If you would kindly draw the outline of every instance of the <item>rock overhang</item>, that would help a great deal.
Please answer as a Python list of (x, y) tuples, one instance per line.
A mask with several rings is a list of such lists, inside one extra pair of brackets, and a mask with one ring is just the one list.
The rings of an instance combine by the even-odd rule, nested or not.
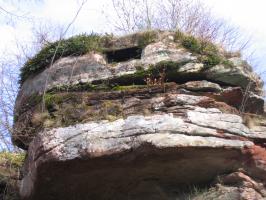
[[(79, 192), (78, 198), (106, 199), (106, 189), (113, 194), (109, 198), (122, 199), (131, 192), (135, 192), (127, 186), (150, 179), (161, 185), (171, 184), (174, 188), (181, 185), (198, 184), (211, 182), (216, 175), (231, 172), (241, 167), (247, 156), (241, 152), (255, 145), (251, 141), (217, 138), (218, 133), (213, 129), (195, 127), (169, 114), (148, 117), (138, 116), (132, 116), (124, 120), (120, 119), (111, 123), (106, 121), (81, 124), (71, 127), (54, 129), (39, 135), (31, 144), (26, 167), (28, 172), (23, 179), (23, 184), (31, 187), (22, 187), (21, 195), (26, 199), (40, 198), (40, 193), (45, 193), (44, 198), (50, 195), (54, 198), (64, 198), (69, 199), (74, 198), (78, 185), (75, 184), (82, 175), (82, 188)], [(56, 193), (57, 189), (61, 191), (66, 182), (73, 189), (60, 193)], [(115, 195), (116, 188), (120, 188), (120, 195)], [(52, 187), (48, 191), (45, 185)], [(68, 173), (69, 177), (61, 174)], [(100, 178), (103, 174), (105, 178)], [(117, 186), (112, 187), (113, 183)]]
[[(133, 199), (152, 188), (149, 197), (158, 192), (156, 188), (160, 188), (172, 194), (168, 187), (179, 188), (183, 185), (210, 184), (217, 175), (234, 172), (241, 168), (245, 169), (250, 176), (258, 178), (259, 171), (265, 177), (264, 164), (258, 165), (253, 149), (265, 144), (264, 118), (258, 119), (258, 114), (264, 114), (264, 101), (260, 94), (262, 82), (247, 63), (238, 57), (228, 58), (220, 51), (210, 52), (200, 52), (187, 48), (182, 43), (182, 39), (176, 40), (174, 32), (156, 32), (144, 33), (114, 39), (105, 54), (93, 51), (77, 56), (70, 56), (58, 59), (55, 63), (24, 80), (17, 98), (15, 111), (16, 117), (13, 139), (18, 146), (28, 149), (28, 157), (25, 166), (21, 194), (24, 199), (107, 199), (125, 199), (129, 194)], [(141, 185), (132, 190), (131, 185)], [(42, 95), (45, 89), (46, 95)], [(67, 190), (65, 184), (69, 185)]]
[[(187, 117), (191, 119), (191, 114), (207, 113), (211, 116), (218, 115), (226, 120), (227, 126), (216, 127), (217, 123), (207, 128), (204, 124), (193, 124), (193, 120), (189, 120), (169, 114), (145, 116), (139, 115), (129, 117), (125, 119), (119, 119), (112, 122), (106, 121), (91, 122), (64, 128), (57, 128), (43, 132), (36, 137), (30, 145), (28, 158), (25, 168), (26, 173), (23, 180), (25, 187), (21, 187), (21, 194), (26, 199), (35, 199), (41, 193), (47, 193), (54, 198), (73, 198), (78, 190), (76, 183), (82, 176), (82, 187), (79, 191), (78, 198), (106, 199), (107, 191), (112, 192), (111, 199), (121, 199), (135, 191), (126, 186), (149, 180), (153, 180), (162, 187), (169, 184), (173, 187), (180, 187), (180, 185), (201, 184), (206, 184), (211, 182), (216, 175), (233, 172), (240, 168), (247, 168), (246, 161), (251, 159), (251, 155), (246, 152), (255, 147), (254, 143), (248, 140), (250, 133), (246, 133), (241, 120), (238, 116), (230, 114), (225, 115), (216, 109), (204, 109), (195, 107), (195, 111), (190, 111)], [(62, 189), (65, 182), (73, 188), (62, 193), (55, 192)], [(47, 190), (45, 185), (53, 186), (51, 190)], [(114, 195), (119, 187), (120, 195)], [(69, 173), (68, 177), (61, 174)], [(185, 95), (180, 99), (185, 100)], [(100, 178), (103, 173), (105, 178)], [(170, 176), (174, 180), (168, 180)], [(113, 189), (110, 185), (116, 185)], [(214, 116), (213, 120), (218, 121)]]
[[(213, 66), (207, 66), (206, 62), (199, 59), (201, 52), (196, 52), (183, 46), (179, 38), (175, 39), (175, 32), (168, 32), (152, 31), (150, 32), (144, 32), (139, 34), (135, 34), (124, 37), (113, 39), (113, 43), (106, 52), (107, 56), (96, 51), (88, 51), (89, 55), (70, 56), (66, 56), (62, 58), (58, 58), (53, 65), (44, 67), (42, 70), (32, 74), (28, 79), (40, 84), (43, 85), (40, 79), (40, 75), (43, 71), (47, 71), (41, 76), (46, 77), (48, 72), (49, 79), (47, 87), (49, 88), (49, 82), (57, 81), (52, 87), (56, 85), (75, 84), (79, 82), (91, 82), (92, 79), (86, 77), (97, 76), (92, 80), (103, 79), (112, 79), (111, 73), (106, 71), (118, 72), (134, 73), (140, 67), (147, 69), (149, 65), (153, 65), (157, 64), (161, 61), (170, 61), (178, 63), (187, 62), (191, 62), (192, 72), (198, 73), (209, 68), (213, 69), (208, 71), (208, 75), (211, 79), (213, 74), (217, 75), (221, 74), (224, 79), (220, 78), (225, 84), (231, 84), (240, 86), (246, 88), (247, 83), (243, 83), (243, 81), (251, 81), (258, 91), (262, 83), (260, 79), (252, 71), (251, 67), (239, 57), (226, 58), (221, 51), (215, 50), (211, 52), (224, 57), (225, 61), (220, 62), (221, 66), (214, 67), (220, 63), (213, 63)], [(124, 62), (111, 62), (109, 66), (105, 66), (108, 62), (108, 53), (114, 54), (131, 48), (139, 48), (138, 51), (142, 50), (141, 56), (138, 55), (135, 62), (126, 62), (127, 60), (123, 60)], [(244, 80), (242, 81), (232, 83), (225, 78), (230, 74), (239, 75), (239, 78)], [(100, 67), (98, 70), (97, 65), (101, 65), (105, 69), (104, 74), (107, 73), (106, 76), (99, 75), (95, 71), (101, 72)], [(139, 43), (140, 38), (145, 39), (147, 34), (153, 40), (146, 39), (147, 41), (144, 45)], [(202, 62), (205, 66), (198, 67), (193, 63), (198, 61), (199, 65)], [(134, 52), (131, 58), (128, 54), (128, 60), (132, 60), (136, 58)], [(43, 88), (36, 88), (33, 92), (42, 92)], [(73, 73), (79, 74), (82, 77), (73, 77)], [(133, 65), (130, 70), (126, 69), (128, 65)], [(180, 70), (181, 72), (186, 71), (187, 66)], [(96, 65), (96, 70), (89, 69)], [(35, 80), (34, 79), (35, 75), (39, 76)], [(219, 76), (212, 79), (215, 79), (219, 80)], [(60, 80), (64, 80), (67, 82), (60, 82)], [(119, 75), (116, 72), (113, 76)], [(55, 75), (56, 71), (60, 74)], [(30, 85), (31, 83), (21, 85)], [(203, 50), (202, 54), (206, 54)], [(26, 64), (24, 68), (28, 68)], [(120, 45), (120, 48), (115, 47)], [(218, 48), (214, 46), (213, 49)], [(232, 77), (228, 76), (230, 80)]]

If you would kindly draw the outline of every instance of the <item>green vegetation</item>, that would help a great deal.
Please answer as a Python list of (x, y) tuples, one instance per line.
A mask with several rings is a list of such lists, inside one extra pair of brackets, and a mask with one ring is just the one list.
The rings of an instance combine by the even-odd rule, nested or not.
[(199, 57), (198, 60), (203, 63), (205, 67), (204, 69), (206, 69), (219, 64), (222, 63), (222, 58), (219, 56), (215, 54), (209, 54), (211, 55), (206, 55), (208, 56), (204, 55)]
[(19, 198), (18, 193), (18, 189), (17, 185), (19, 177), (19, 171), (21, 167), (23, 164), (25, 157), (25, 155), (26, 154), (22, 153), (1, 152), (0, 153), (0, 199), (13, 200), (18, 200)]
[(48, 110), (52, 108), (54, 104), (59, 104), (63, 103), (64, 99), (63, 96), (49, 93), (46, 93), (44, 96), (44, 98), (45, 104)]
[(179, 31), (178, 30), (175, 34), (175, 38), (174, 38), (176, 42), (181, 42), (182, 45), (189, 50), (194, 53), (206, 55), (217, 54), (219, 53), (218, 47), (212, 43), (208, 41), (202, 40), (193, 36), (189, 35), (187, 35)]
[(52, 88), (46, 92), (50, 93), (57, 92), (75, 91), (106, 91), (111, 89), (108, 83), (95, 84), (89, 83), (78, 83), (80, 84), (71, 85), (67, 85), (59, 86)]
[[(62, 57), (71, 56), (76, 56), (83, 55), (89, 52), (94, 51), (101, 52), (103, 53), (114, 48), (116, 45), (113, 41), (114, 36), (106, 34), (102, 36), (97, 34), (91, 33), (93, 34), (87, 35), (83, 34), (49, 44), (46, 46), (37, 54), (32, 58), (28, 60), (25, 64), (21, 69), (20, 81), (21, 85), (25, 80), (31, 76), (40, 72), (50, 65), (52, 61), (55, 61)], [(218, 64), (223, 64), (227, 66), (232, 66), (232, 64), (227, 60), (225, 56), (220, 53), (218, 47), (212, 43), (195, 37), (190, 35), (187, 35), (179, 31), (176, 31), (175, 36), (175, 41), (181, 43), (183, 47), (189, 50), (194, 53), (199, 55), (199, 61), (203, 62), (207, 68), (211, 67)], [(158, 37), (158, 31), (147, 31), (146, 32), (138, 33), (134, 36), (137, 43), (139, 47), (143, 48), (149, 44), (155, 42)]]
[(175, 81), (173, 80), (177, 78), (178, 70), (180, 67), (187, 63), (188, 62), (181, 62), (179, 63), (171, 61), (162, 61), (154, 65), (150, 65), (150, 67), (146, 70), (142, 69), (144, 68), (139, 68), (136, 72), (132, 74), (128, 74), (120, 76), (111, 80), (109, 80), (109, 83), (115, 85), (121, 85), (125, 86), (130, 85), (144, 85), (146, 84), (145, 79), (148, 77), (156, 78), (158, 79), (160, 77), (161, 73), (165, 73), (166, 78), (170, 81)]
[(214, 44), (208, 41), (200, 39), (190, 35), (187, 35), (179, 31), (177, 31), (175, 35), (175, 41), (177, 42), (181, 42), (182, 46), (194, 53), (199, 54), (199, 61), (203, 63), (205, 65), (205, 69), (207, 69), (211, 67), (219, 64), (223, 64), (226, 66), (233, 66), (233, 64), (224, 57), (219, 51), (218, 47)]
[(56, 94), (45, 94), (46, 107), (48, 112), (41, 113), (41, 111), (37, 109), (35, 112), (31, 121), (33, 127), (49, 128), (54, 127), (63, 127), (75, 124), (78, 122), (94, 121), (101, 120), (106, 120), (113, 121), (119, 118), (123, 118), (122, 111), (121, 101), (103, 100), (98, 102), (91, 105), (89, 100), (86, 96), (70, 93), (58, 93)]
[(102, 37), (96, 34), (92, 33), (91, 35), (84, 35), (86, 34), (79, 35), (66, 39), (52, 43), (51, 43), (46, 46), (37, 54), (32, 58), (27, 61), (21, 70), (21, 75), (20, 83), (23, 83), (30, 75), (35, 74), (41, 71), (50, 65), (53, 59), (55, 61), (61, 57), (72, 56), (76, 56), (85, 54), (91, 51), (95, 51), (102, 52), (103, 50), (103, 43), (106, 43), (108, 37)]
[(24, 161), (25, 157), (25, 153), (13, 153), (7, 152), (3, 151), (5, 152), (0, 152), (0, 165), (3, 166), (3, 165), (5, 166), (9, 166), (13, 168), (20, 168), (22, 165)]
[(201, 44), (199, 40), (192, 36), (184, 36), (182, 39), (182, 45), (186, 48), (192, 51), (193, 52), (197, 53), (201, 53), (202, 49), (202, 48)]
[[(89, 35), (84, 34), (75, 36), (68, 39), (64, 39), (60, 41), (57, 41), (53, 43), (50, 43), (46, 46), (37, 54), (33, 58), (29, 59), (21, 69), (20, 80), (20, 85), (28, 78), (32, 75), (36, 74), (40, 72), (50, 65), (52, 61), (55, 61), (62, 57), (71, 56), (76, 56), (83, 55), (89, 52), (93, 51), (100, 52), (104, 52), (113, 48), (112, 40), (114, 37), (112, 34), (100, 35), (93, 33)], [(157, 35), (156, 31), (148, 31), (140, 34), (136, 36), (137, 41), (138, 45), (142, 48), (151, 43), (155, 41)]]
[(132, 85), (124, 86), (116, 85), (118, 86), (114, 86), (112, 89), (112, 90), (117, 91), (126, 91), (134, 89), (138, 89), (145, 88), (148, 86), (146, 85)]
[(138, 41), (138, 46), (143, 48), (149, 44), (150, 44), (156, 41), (156, 39), (158, 36), (157, 37), (157, 32), (155, 31), (145, 31), (147, 32), (143, 32), (138, 38), (137, 43)]

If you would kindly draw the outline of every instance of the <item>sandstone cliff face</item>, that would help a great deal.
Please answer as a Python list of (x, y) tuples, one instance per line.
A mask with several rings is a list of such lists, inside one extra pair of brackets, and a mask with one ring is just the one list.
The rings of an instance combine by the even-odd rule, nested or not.
[[(263, 83), (246, 62), (217, 48), (209, 50), (195, 50), (195, 41), (187, 41), (172, 32), (153, 32), (153, 38), (141, 43), (148, 33), (141, 33), (111, 40), (108, 49), (104, 53), (90, 52), (84, 55), (60, 58), (51, 66), (29, 76), (23, 83), (17, 99), (15, 111), (16, 119), (14, 126), (15, 130), (12, 140), (20, 147), (26, 149), (28, 153), (24, 168), (23, 179), (20, 192), (22, 199), (168, 199), (265, 199), (266, 163), (265, 149), (266, 133), (266, 123), (264, 109), (264, 101), (261, 95)], [(42, 95), (45, 87), (46, 93)]]

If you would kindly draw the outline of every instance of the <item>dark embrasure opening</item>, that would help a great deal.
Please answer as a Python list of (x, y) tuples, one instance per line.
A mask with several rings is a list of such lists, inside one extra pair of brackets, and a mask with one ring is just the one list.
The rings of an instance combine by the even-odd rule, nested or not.
[(119, 62), (127, 61), (131, 59), (139, 59), (141, 58), (142, 48), (138, 47), (130, 47), (132, 48), (118, 49), (120, 50), (105, 51), (108, 63)]

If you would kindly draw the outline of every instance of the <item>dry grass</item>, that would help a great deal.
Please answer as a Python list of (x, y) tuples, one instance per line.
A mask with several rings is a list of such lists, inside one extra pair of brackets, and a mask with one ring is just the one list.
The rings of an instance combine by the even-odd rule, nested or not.
[(25, 155), (24, 153), (16, 153), (4, 152), (0, 152), (0, 199), (7, 200), (17, 200), (19, 199), (18, 192), (18, 181), (20, 178), (19, 172), (22, 165), (24, 161)]

